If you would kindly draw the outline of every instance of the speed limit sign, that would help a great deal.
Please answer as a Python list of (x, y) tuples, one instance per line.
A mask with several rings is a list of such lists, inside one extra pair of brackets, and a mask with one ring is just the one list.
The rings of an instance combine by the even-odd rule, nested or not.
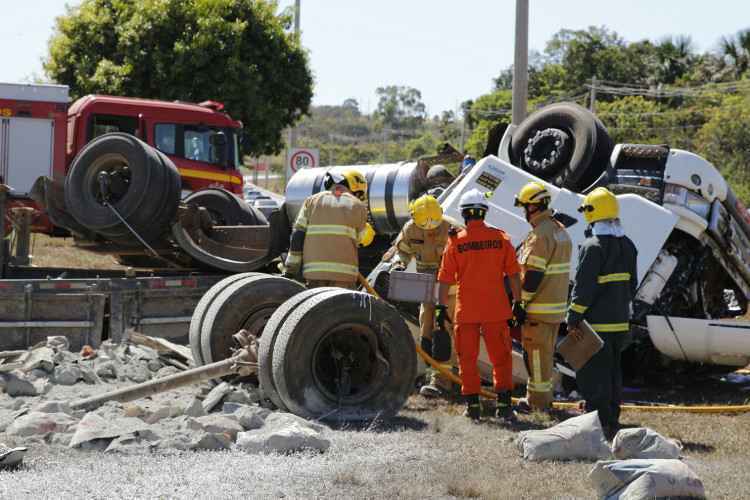
[(287, 179), (290, 179), (298, 170), (310, 168), (314, 168), (319, 166), (319, 150), (310, 148), (294, 148), (289, 151), (287, 162)]

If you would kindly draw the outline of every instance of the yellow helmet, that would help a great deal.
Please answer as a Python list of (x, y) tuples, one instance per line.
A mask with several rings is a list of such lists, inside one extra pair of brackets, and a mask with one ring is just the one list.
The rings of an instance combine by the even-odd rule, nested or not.
[(586, 221), (590, 224), (598, 221), (617, 218), (619, 215), (619, 205), (616, 196), (606, 188), (600, 187), (590, 192), (584, 199), (578, 211), (583, 213)]
[(359, 246), (366, 247), (370, 245), (373, 241), (376, 233), (372, 225), (368, 222), (365, 227), (363, 231), (360, 232), (359, 237)]
[(443, 212), (442, 208), (436, 198), (431, 195), (424, 195), (410, 203), (410, 213), (416, 225), (422, 229), (428, 230), (437, 228), (441, 224)]
[(367, 182), (364, 176), (359, 171), (352, 169), (347, 169), (340, 172), (328, 172), (324, 183), (325, 189), (330, 189), (335, 184), (339, 184), (346, 187), (358, 198), (363, 201), (366, 199), (367, 189)]
[(551, 195), (544, 185), (536, 181), (532, 181), (523, 186), (517, 196), (516, 194), (514, 205), (518, 207), (528, 205), (547, 203), (551, 200)]

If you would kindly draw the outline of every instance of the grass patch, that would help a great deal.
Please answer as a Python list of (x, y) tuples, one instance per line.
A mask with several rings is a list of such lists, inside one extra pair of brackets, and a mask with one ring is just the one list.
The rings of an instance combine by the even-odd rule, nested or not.
[(112, 255), (94, 253), (75, 246), (73, 238), (66, 238), (52, 237), (42, 234), (33, 234), (31, 247), (32, 265), (39, 267), (62, 267), (86, 269), (125, 269), (126, 266), (119, 265)]

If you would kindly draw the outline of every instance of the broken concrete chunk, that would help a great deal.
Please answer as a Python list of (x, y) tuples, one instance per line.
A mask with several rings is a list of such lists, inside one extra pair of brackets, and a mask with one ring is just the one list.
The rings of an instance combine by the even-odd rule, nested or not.
[(267, 417), (271, 414), (270, 410), (256, 406), (237, 405), (236, 403), (224, 403), (223, 411), (228, 417), (234, 419), (240, 423), (245, 431), (262, 428)]
[(51, 413), (31, 412), (17, 418), (6, 430), (6, 434), (22, 437), (39, 436), (43, 436), (51, 433), (66, 432), (78, 422), (70, 416), (64, 413)]
[(3, 385), (6, 393), (11, 397), (30, 396), (37, 396), (38, 392), (33, 383), (12, 373), (0, 373), (0, 385)]
[(177, 406), (163, 406), (154, 411), (146, 412), (145, 416), (141, 417), (145, 422), (149, 424), (153, 424), (158, 422), (163, 419), (176, 417), (182, 415), (184, 410)]
[(139, 437), (138, 435), (131, 433), (132, 434), (127, 434), (114, 439), (104, 451), (108, 453), (118, 453), (127, 455), (148, 453), (155, 447), (155, 443)]
[(227, 434), (233, 442), (236, 437), (237, 433), (243, 431), (242, 427), (236, 420), (220, 414), (214, 414), (212, 415), (206, 415), (201, 417), (188, 419), (187, 423), (187, 427), (192, 430), (201, 430), (211, 434)]
[(305, 427), (309, 427), (317, 431), (322, 431), (327, 428), (327, 427), (319, 423), (313, 422), (293, 414), (284, 412), (270, 412), (268, 416), (265, 419), (265, 424), (273, 426), (283, 426), (295, 422)]
[(247, 388), (235, 388), (227, 394), (223, 401), (230, 403), (237, 403), (247, 405), (258, 403), (261, 399), (259, 391)]
[(57, 351), (69, 351), (69, 345), (70, 347), (69, 341), (66, 337), (62, 336), (47, 336), (46, 346)]
[(141, 383), (151, 379), (151, 371), (149, 370), (147, 362), (142, 360), (132, 360), (129, 363), (122, 365), (119, 373), (120, 377), (137, 383)]
[(32, 411), (43, 413), (64, 413), (68, 415), (72, 415), (73, 411), (68, 403), (69, 402), (52, 400), (50, 401), (43, 402), (38, 405), (34, 407)]
[(191, 417), (200, 417), (206, 415), (202, 402), (197, 398), (193, 398), (189, 406), (184, 409), (184, 414)]
[(80, 366), (83, 381), (87, 384), (97, 384), (102, 383), (100, 379), (92, 368), (88, 366)]
[(95, 372), (98, 377), (105, 379), (118, 379), (118, 370), (117, 365), (114, 361), (110, 360), (105, 360), (107, 361), (100, 362), (96, 364)]
[(202, 432), (190, 441), (189, 449), (196, 450), (217, 450), (230, 449), (232, 442), (228, 436), (224, 434), (218, 434)]
[(269, 423), (270, 418), (266, 418), (266, 424), (262, 428), (239, 433), (237, 437), (237, 448), (249, 453), (286, 453), (307, 450), (316, 450), (324, 452), (330, 447), (330, 440), (322, 436), (320, 432), (312, 427), (301, 422), (292, 420), (279, 420)]
[(126, 417), (112, 418), (105, 418), (94, 412), (88, 412), (77, 425), (74, 435), (69, 446), (73, 448), (78, 447), (85, 443), (101, 439), (112, 439), (130, 433), (147, 430), (148, 424), (137, 418)]
[(203, 406), (204, 410), (208, 413), (220, 403), (224, 398), (227, 394), (233, 390), (232, 386), (226, 382), (222, 382), (210, 391), (206, 397), (203, 402)]
[(146, 414), (144, 409), (138, 405), (134, 403), (123, 403), (123, 412), (126, 417), (140, 417)]
[(159, 369), (158, 370), (154, 376), (156, 378), (161, 378), (181, 372), (180, 371), (180, 370), (173, 366), (164, 366)]
[(55, 353), (51, 348), (44, 346), (30, 350), (22, 369), (25, 372), (29, 372), (33, 370), (40, 370), (48, 374), (54, 370), (55, 365), (54, 361)]
[(148, 360), (147, 365), (149, 369), (153, 372), (157, 372), (161, 369), (163, 365), (162, 364), (159, 360)]
[(75, 385), (78, 381), (83, 379), (83, 374), (80, 368), (77, 364), (69, 364), (61, 364), (55, 367), (53, 377), (56, 384), (63, 385)]

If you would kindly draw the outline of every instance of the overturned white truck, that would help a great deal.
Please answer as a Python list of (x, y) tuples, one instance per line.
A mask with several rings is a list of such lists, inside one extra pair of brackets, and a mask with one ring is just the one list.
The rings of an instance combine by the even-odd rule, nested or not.
[[(518, 245), (530, 229), (520, 209), (513, 206), (514, 195), (528, 180), (542, 181), (552, 193), (552, 206), (564, 221), (574, 242), (573, 262), (577, 259), (577, 246), (583, 241), (586, 223), (576, 210), (584, 194), (596, 187), (604, 185), (619, 195), (622, 225), (639, 250), (639, 290), (633, 306), (632, 328), (633, 340), (626, 357), (631, 376), (684, 367), (694, 372), (713, 366), (744, 366), (750, 363), (750, 321), (741, 319), (748, 311), (750, 292), (750, 216), (714, 165), (692, 153), (659, 145), (613, 144), (600, 120), (580, 106), (564, 103), (546, 107), (526, 119), (519, 127), (506, 129), (501, 139), (488, 147), (490, 155), (447, 187), (440, 198), (447, 216), (460, 225), (458, 201), (464, 191), (475, 188), (491, 193), (488, 223), (508, 232)], [(408, 202), (424, 182), (415, 179), (418, 171), (414, 163), (387, 166), (381, 171), (362, 168), (373, 180), (369, 200), (378, 232), (392, 236), (408, 217)], [(299, 201), (316, 190), (316, 181), (324, 172), (304, 171), (292, 178), (287, 191), (287, 214), (292, 221)]]

